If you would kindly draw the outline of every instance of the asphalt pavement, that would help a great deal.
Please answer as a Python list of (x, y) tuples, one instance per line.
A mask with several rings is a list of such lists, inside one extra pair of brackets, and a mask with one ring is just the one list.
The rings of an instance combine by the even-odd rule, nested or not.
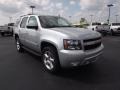
[(91, 65), (83, 66), (76, 68), (72, 69), (68, 69), (64, 70), (57, 75), (53, 75), (45, 71), (41, 62), (40, 57), (34, 55), (27, 52), (22, 53), (18, 53), (15, 45), (14, 38), (9, 36), (1, 37), (0, 35), (0, 90), (120, 90), (120, 36), (109, 36), (103, 37), (103, 41), (104, 45), (105, 46), (103, 55), (100, 59), (100, 60)]

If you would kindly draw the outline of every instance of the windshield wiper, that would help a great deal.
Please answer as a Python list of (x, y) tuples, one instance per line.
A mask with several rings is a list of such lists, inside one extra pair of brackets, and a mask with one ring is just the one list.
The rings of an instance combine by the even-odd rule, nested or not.
[(52, 26), (46, 26), (46, 28), (51, 28), (62, 27), (74, 27), (69, 25), (70, 26), (58, 26), (52, 25), (54, 26), (50, 25)]
[(45, 26), (45, 28), (55, 28), (59, 26), (57, 26)]
[(70, 26), (57, 26), (60, 27), (74, 27), (72, 26), (68, 25)]

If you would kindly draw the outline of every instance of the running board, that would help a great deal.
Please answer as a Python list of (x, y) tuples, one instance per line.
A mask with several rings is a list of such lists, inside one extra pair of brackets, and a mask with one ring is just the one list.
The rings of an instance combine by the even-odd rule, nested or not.
[(35, 55), (40, 57), (41, 55), (41, 53), (36, 52), (24, 46), (22, 46), (22, 48), (31, 53)]

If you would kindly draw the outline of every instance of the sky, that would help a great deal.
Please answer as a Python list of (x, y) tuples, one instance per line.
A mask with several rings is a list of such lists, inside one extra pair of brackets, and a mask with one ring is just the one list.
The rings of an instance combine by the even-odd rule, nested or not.
[(6, 24), (10, 22), (10, 17), (12, 17), (12, 19), (11, 21), (15, 22), (20, 16), (25, 15), (31, 13), (31, 9), (28, 7), (31, 5), (33, 5), (37, 7), (34, 9), (34, 13), (36, 14), (45, 15), (61, 15), (61, 16), (66, 18), (72, 22), (72, 23), (76, 23), (80, 21), (80, 18), (86, 18), (89, 23), (91, 20), (90, 14), (91, 15), (93, 15), (93, 22), (97, 21), (102, 22), (106, 22), (106, 21), (108, 18), (108, 9), (107, 5), (109, 4), (113, 4), (114, 5), (111, 9), (111, 22), (115, 22), (116, 20), (116, 16), (114, 15), (119, 15), (117, 18), (119, 19), (116, 21), (120, 21), (120, 4), (120, 0), (0, 0), (0, 25), (2, 25)]

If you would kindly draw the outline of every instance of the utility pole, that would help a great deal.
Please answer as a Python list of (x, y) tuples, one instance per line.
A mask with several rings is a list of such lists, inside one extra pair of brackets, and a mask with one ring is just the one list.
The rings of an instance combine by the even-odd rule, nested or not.
[(12, 21), (12, 17), (9, 17), (9, 23), (13, 22)]
[(71, 20), (72, 16), (69, 16), (70, 23), (71, 22), (73, 22)]
[(117, 20), (118, 18), (117, 17), (120, 15), (115, 15), (116, 17), (116, 24), (118, 21)]
[(58, 15), (59, 19), (61, 16), (59, 13)]
[(109, 4), (107, 5), (109, 9), (108, 21), (107, 19), (109, 25), (110, 22), (110, 17), (111, 11), (111, 7), (114, 6), (113, 4)]
[(92, 18), (93, 20), (93, 15), (90, 15), (91, 19), (91, 25), (93, 21)]
[(35, 6), (30, 6), (30, 8), (32, 9), (32, 13), (33, 15), (34, 11)]

